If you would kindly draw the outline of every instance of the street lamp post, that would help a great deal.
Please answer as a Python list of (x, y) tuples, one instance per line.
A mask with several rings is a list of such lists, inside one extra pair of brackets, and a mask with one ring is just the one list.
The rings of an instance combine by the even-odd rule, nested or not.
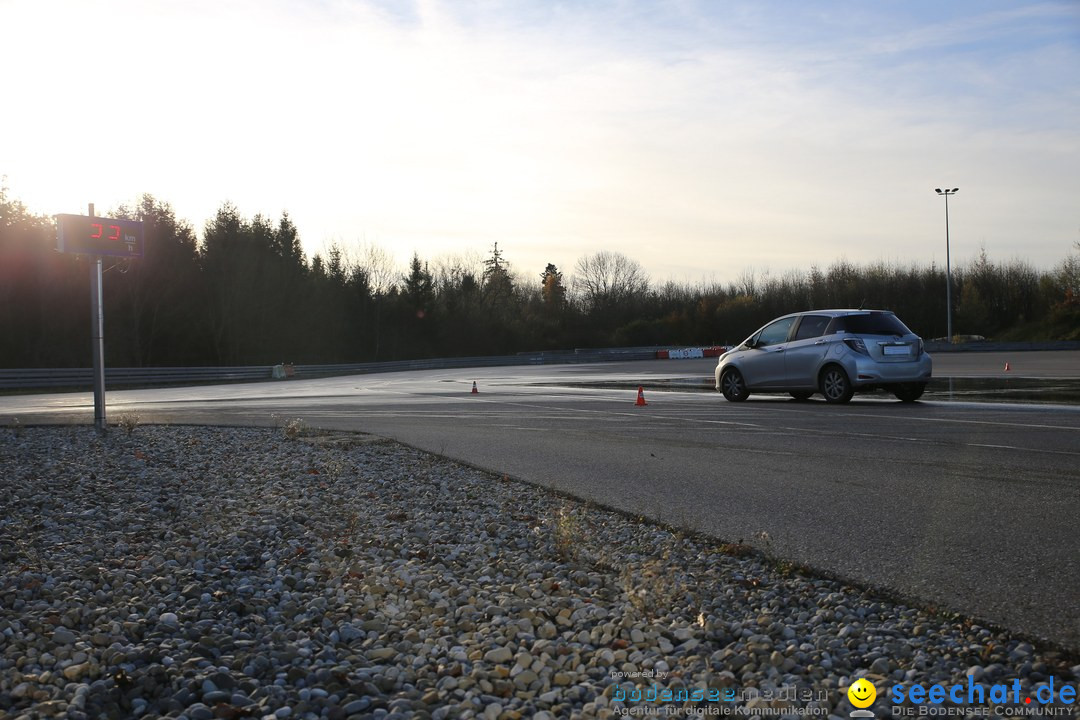
[(946, 230), (946, 242), (947, 294), (947, 342), (951, 344), (953, 341), (952, 318), (951, 285), (951, 270), (950, 253), (949, 230), (948, 197), (958, 192), (958, 188), (944, 189), (936, 188), (935, 192), (945, 198)]

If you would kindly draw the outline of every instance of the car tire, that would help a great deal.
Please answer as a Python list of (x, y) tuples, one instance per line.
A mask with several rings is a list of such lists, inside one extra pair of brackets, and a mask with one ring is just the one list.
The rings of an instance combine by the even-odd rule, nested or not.
[(819, 380), (820, 391), (828, 403), (841, 404), (849, 402), (854, 393), (854, 388), (846, 372), (838, 365), (829, 365), (822, 370)]
[(901, 402), (908, 403), (912, 403), (918, 400), (923, 394), (926, 387), (926, 383), (919, 383), (903, 383), (892, 388), (894, 394)]
[(730, 402), (740, 402), (744, 401), (749, 397), (749, 393), (742, 375), (736, 368), (729, 368), (722, 374), (720, 383), (722, 392), (725, 398)]
[(804, 401), (808, 399), (813, 395), (813, 391), (794, 391), (789, 393), (795, 401)]

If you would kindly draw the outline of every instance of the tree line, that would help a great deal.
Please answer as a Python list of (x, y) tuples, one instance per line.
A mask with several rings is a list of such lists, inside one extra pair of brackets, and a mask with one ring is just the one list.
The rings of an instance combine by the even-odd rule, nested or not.
[[(348, 248), (337, 245), (308, 259), (302, 249), (298, 231), (286, 212), (277, 221), (260, 215), (245, 218), (233, 204), (223, 204), (200, 235), (165, 202), (145, 194), (132, 206), (119, 208), (112, 215), (144, 221), (146, 254), (138, 260), (105, 259), (106, 363), (110, 366), (177, 366), (352, 362), (480, 355), (606, 346), (707, 345), (736, 343), (773, 317), (797, 310), (860, 306), (891, 309), (925, 339), (945, 335), (945, 270), (937, 265), (853, 264), (843, 260), (777, 276), (749, 270), (730, 283), (652, 283), (641, 265), (620, 252), (604, 251), (580, 258), (567, 276), (553, 264), (523, 274), (510, 266), (497, 243), (481, 260), (411, 258), (404, 272), (397, 270), (387, 252), (375, 246)], [(56, 252), (53, 219), (33, 213), (0, 186), (0, 367), (73, 367), (89, 365), (89, 258)], [(1080, 243), (1054, 269), (1038, 269), (1021, 260), (997, 263), (984, 253), (953, 271), (954, 333), (1006, 339), (1080, 339)]]

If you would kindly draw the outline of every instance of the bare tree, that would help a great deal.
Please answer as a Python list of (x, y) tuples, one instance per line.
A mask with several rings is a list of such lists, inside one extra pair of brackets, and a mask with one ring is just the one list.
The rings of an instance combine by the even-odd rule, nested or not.
[(394, 266), (393, 256), (382, 247), (373, 243), (364, 243), (359, 248), (359, 260), (355, 261), (366, 273), (372, 294), (376, 297), (384, 296), (394, 287), (398, 274)]
[(629, 305), (645, 296), (649, 286), (648, 278), (640, 263), (620, 253), (609, 251), (601, 251), (593, 255), (580, 258), (576, 265), (576, 274), (573, 281), (575, 290), (582, 298), (590, 311), (604, 310)]

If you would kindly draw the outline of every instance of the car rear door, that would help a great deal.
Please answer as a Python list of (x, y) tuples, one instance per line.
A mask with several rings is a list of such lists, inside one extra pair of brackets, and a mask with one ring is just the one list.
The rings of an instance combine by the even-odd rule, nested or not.
[(801, 317), (792, 340), (788, 342), (785, 354), (785, 375), (790, 388), (817, 388), (817, 375), (829, 346), (824, 334), (831, 318), (825, 315), (805, 315)]

